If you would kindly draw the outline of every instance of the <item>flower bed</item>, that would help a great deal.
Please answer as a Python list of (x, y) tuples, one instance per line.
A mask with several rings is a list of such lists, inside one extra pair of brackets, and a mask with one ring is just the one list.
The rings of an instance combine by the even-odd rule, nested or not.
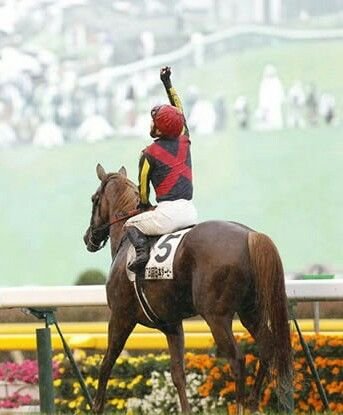
[[(120, 357), (113, 369), (107, 392), (107, 410), (125, 411), (130, 407), (133, 413), (144, 414), (176, 413), (178, 409), (177, 395), (170, 376), (169, 367), (170, 360), (167, 354), (155, 355), (149, 354), (141, 357)], [(187, 392), (193, 411), (206, 412), (216, 409), (230, 408), (234, 397), (234, 383), (230, 374), (229, 367), (225, 360), (204, 354), (187, 353), (185, 357), (187, 384)], [(323, 385), (327, 394), (331, 411), (335, 413), (343, 413), (343, 338), (320, 336), (304, 336), (310, 348)], [(323, 407), (309, 370), (297, 335), (293, 335), (292, 341), (295, 358), (294, 394), (296, 413), (301, 414), (318, 411), (322, 411)], [(74, 377), (69, 363), (61, 353), (54, 358), (59, 367), (60, 377), (55, 380), (57, 409), (63, 412), (72, 410), (77, 413), (87, 408), (86, 403), (77, 381)], [(102, 356), (98, 354), (88, 355), (80, 351), (77, 357), (80, 369), (92, 396), (95, 394), (98, 372)], [(250, 336), (240, 336), (238, 340), (242, 349), (246, 353), (247, 375), (246, 383), (248, 392), (253, 382), (257, 363), (255, 346)], [(261, 406), (263, 408), (275, 409), (276, 401), (273, 385), (268, 384), (263, 392)]]
[[(18, 408), (22, 406), (29, 406), (37, 404), (39, 398), (38, 379), (38, 368), (37, 361), (33, 360), (26, 360), (21, 364), (9, 362), (0, 363), (0, 409), (9, 409)], [(54, 363), (54, 377), (59, 376), (59, 369), (56, 363)]]

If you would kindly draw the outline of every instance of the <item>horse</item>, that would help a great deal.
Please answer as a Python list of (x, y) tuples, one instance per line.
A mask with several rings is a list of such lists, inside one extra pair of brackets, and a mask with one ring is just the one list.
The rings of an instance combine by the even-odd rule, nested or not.
[[(110, 311), (108, 330), (108, 345), (100, 369), (97, 389), (92, 408), (94, 413), (103, 413), (107, 383), (113, 366), (124, 347), (126, 341), (136, 325), (140, 324), (160, 330), (166, 337), (171, 360), (170, 367), (172, 379), (177, 391), (182, 413), (191, 413), (191, 408), (186, 395), (186, 384), (184, 366), (184, 336), (182, 320), (199, 314), (208, 325), (221, 355), (227, 358), (235, 384), (237, 412), (241, 415), (246, 408), (253, 412), (258, 411), (261, 390), (265, 378), (274, 378), (281, 409), (291, 411), (289, 396), (292, 386), (292, 356), (283, 267), (277, 248), (267, 235), (257, 232), (242, 224), (216, 220), (208, 221), (197, 224), (184, 236), (177, 248), (173, 264), (173, 280), (142, 280), (145, 295), (160, 321), (153, 322), (144, 314), (132, 283), (127, 277), (126, 264), (130, 242), (125, 236), (124, 222), (135, 210), (139, 202), (138, 188), (127, 176), (125, 167), (121, 167), (117, 173), (107, 173), (99, 163), (95, 169), (101, 184), (92, 197), (92, 212), (89, 226), (83, 238), (88, 251), (97, 252), (110, 238), (111, 254), (113, 260), (106, 285), (107, 300)], [(236, 312), (243, 325), (255, 340), (259, 351), (259, 363), (254, 384), (249, 395), (245, 397), (245, 359), (237, 344), (232, 331), (232, 323)]]

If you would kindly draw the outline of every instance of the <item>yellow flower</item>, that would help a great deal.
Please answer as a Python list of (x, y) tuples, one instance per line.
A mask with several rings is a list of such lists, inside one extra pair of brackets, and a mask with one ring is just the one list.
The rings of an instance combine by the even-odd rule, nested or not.
[(123, 409), (123, 407), (124, 409), (126, 405), (126, 401), (123, 399), (118, 399), (117, 408), (119, 410)]
[(85, 359), (86, 357), (86, 353), (85, 351), (80, 349), (76, 349), (73, 354), (75, 361), (79, 362)]
[(112, 386), (115, 387), (117, 386), (119, 382), (118, 379), (114, 378), (112, 380), (111, 378), (108, 382), (108, 386)]
[(56, 387), (60, 386), (62, 382), (62, 380), (60, 379), (56, 379), (53, 381), (53, 385)]
[(61, 362), (63, 361), (65, 356), (64, 355), (63, 353), (59, 353), (53, 357), (53, 360), (56, 362)]

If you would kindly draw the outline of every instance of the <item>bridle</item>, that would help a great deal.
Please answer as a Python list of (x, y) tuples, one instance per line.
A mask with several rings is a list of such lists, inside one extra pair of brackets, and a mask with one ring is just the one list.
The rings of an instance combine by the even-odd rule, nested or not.
[[(89, 228), (90, 232), (88, 238), (88, 244), (92, 247), (98, 250), (102, 249), (106, 244), (109, 238), (110, 234), (110, 230), (111, 226), (115, 224), (125, 220), (140, 213), (142, 211), (139, 209), (134, 209), (132, 210), (119, 212), (113, 216), (115, 217), (107, 223), (97, 226), (91, 223)], [(97, 208), (99, 207), (102, 195), (103, 195), (104, 189), (108, 182), (114, 175), (111, 175), (102, 183), (101, 188), (96, 194), (93, 201), (92, 214), (92, 219), (94, 216)], [(101, 216), (99, 210), (99, 216)], [(101, 243), (97, 243), (98, 240)]]
[[(127, 219), (140, 213), (142, 211), (139, 209), (135, 209), (127, 212), (120, 212), (114, 216), (114, 219), (108, 223), (103, 224), (98, 226), (90, 225), (90, 233), (88, 243), (95, 248), (102, 249), (106, 244), (109, 238), (109, 231), (111, 226), (117, 223)], [(96, 234), (101, 234), (97, 239), (101, 240), (100, 244), (93, 243), (93, 236), (96, 236)]]

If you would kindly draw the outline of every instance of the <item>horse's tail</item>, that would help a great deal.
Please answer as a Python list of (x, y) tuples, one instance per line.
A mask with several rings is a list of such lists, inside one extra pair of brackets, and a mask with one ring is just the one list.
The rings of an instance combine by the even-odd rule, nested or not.
[[(271, 360), (270, 373), (275, 376), (280, 403), (285, 408), (289, 408), (289, 402), (288, 398), (292, 391), (292, 353), (288, 320), (288, 310), (283, 268), (280, 256), (276, 247), (270, 238), (263, 234), (255, 232), (249, 232), (248, 241), (251, 264), (252, 270), (255, 277), (255, 283), (258, 306), (261, 313), (260, 318), (260, 326), (262, 331), (258, 334), (269, 338), (273, 343), (269, 345), (269, 351), (271, 354)], [(262, 330), (269, 328), (271, 335), (264, 334)]]

